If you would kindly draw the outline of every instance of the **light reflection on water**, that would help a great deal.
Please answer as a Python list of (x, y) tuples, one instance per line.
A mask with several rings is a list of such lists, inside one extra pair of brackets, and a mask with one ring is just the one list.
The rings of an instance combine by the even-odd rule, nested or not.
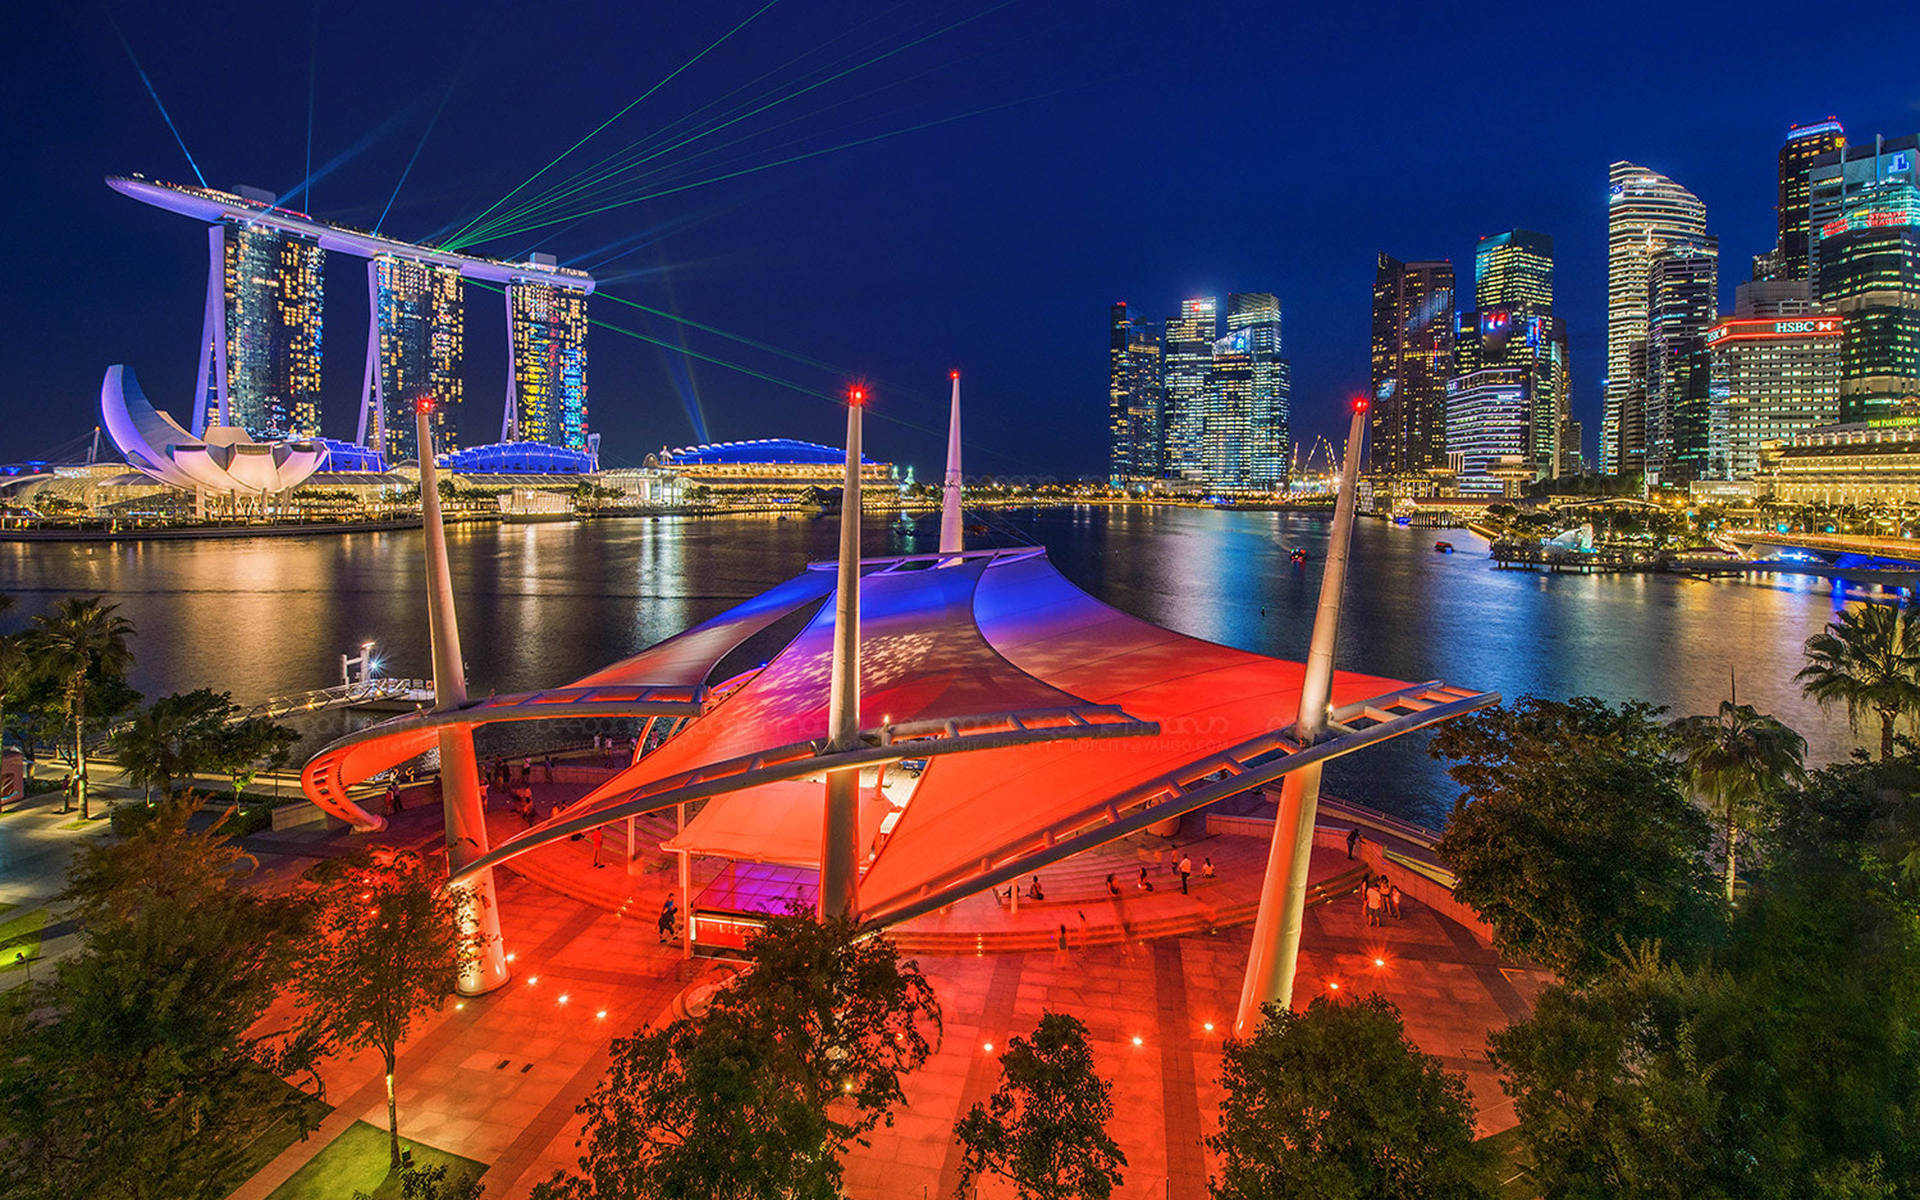
[[(1731, 671), (1741, 698), (1783, 718), (1807, 736), (1817, 762), (1844, 756), (1856, 742), (1841, 714), (1822, 714), (1792, 684), (1802, 645), (1846, 599), (1824, 580), (1795, 577), (1705, 582), (1667, 575), (1555, 576), (1493, 570), (1481, 540), (1462, 531), (1412, 530), (1364, 520), (1357, 526), (1337, 665), (1412, 681), (1436, 678), (1504, 693), (1644, 698), (1682, 712), (1708, 711), (1726, 695)], [(390, 675), (428, 674), (419, 534), (379, 533), (342, 536), (101, 545), (0, 544), (0, 590), (17, 595), (16, 622), (60, 595), (100, 592), (118, 600), (139, 631), (134, 684), (150, 695), (208, 685), (230, 690), (243, 702), (338, 682), (340, 652), (374, 638)], [(754, 516), (455, 528), (449, 539), (471, 690), (505, 692), (561, 683), (640, 649), (758, 592), (835, 551), (834, 521)], [(1290, 658), (1305, 652), (1325, 556), (1327, 521), (1314, 515), (1136, 508), (1068, 508), (997, 514), (993, 540), (1022, 536), (1046, 544), (1061, 571), (1110, 604), (1193, 635)], [(1339, 760), (1328, 769), (1328, 791), (1430, 823), (1442, 817), (1456, 791), (1416, 737)], [(865, 528), (866, 554), (932, 551), (933, 519), (910, 536), (877, 519)], [(338, 713), (316, 720), (315, 737), (345, 727), (351, 718)], [(1288, 561), (1294, 545), (1309, 550), (1304, 567)], [(1432, 550), (1439, 537), (1459, 548), (1450, 556)]]

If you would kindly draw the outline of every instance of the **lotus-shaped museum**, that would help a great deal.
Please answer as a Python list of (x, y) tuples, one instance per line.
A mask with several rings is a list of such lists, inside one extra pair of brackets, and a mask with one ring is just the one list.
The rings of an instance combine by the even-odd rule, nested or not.
[(168, 415), (155, 409), (141, 390), (130, 367), (116, 364), (107, 369), (100, 398), (104, 427), (129, 464), (160, 482), (190, 490), (202, 488), (221, 493), (269, 494), (283, 492), (303, 482), (327, 461), (328, 451), (320, 442), (309, 438), (257, 443), (243, 429), (213, 425), (202, 438), (193, 436)]

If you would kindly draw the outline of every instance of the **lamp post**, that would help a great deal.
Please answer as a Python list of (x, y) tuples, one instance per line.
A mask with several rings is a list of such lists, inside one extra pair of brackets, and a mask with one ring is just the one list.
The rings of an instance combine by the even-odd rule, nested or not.
[[(831, 678), (830, 682), (828, 747), (831, 752), (857, 748), (860, 732), (860, 672), (859, 605), (861, 498), (861, 419), (866, 396), (863, 388), (849, 389)], [(818, 915), (858, 918), (858, 769), (829, 771), (823, 817)]]
[(942, 512), (939, 530), (939, 551), (942, 555), (962, 553), (964, 549), (964, 529), (962, 517), (962, 488), (959, 371), (951, 371), (951, 399), (946, 464), (943, 486)]
[[(1266, 1002), (1290, 1004), (1294, 987), (1322, 768), (1316, 761), (1283, 776), (1282, 790), (1235, 1027), (1236, 1037), (1249, 1037), (1258, 1029)], [(1303, 749), (1323, 736), (1330, 705), (1335, 647), (1356, 502), (1358, 468), (1369, 402), (1362, 396), (1351, 401), (1351, 418), (1327, 556), (1293, 732), (1296, 743)]]
[[(434, 457), (431, 396), (423, 394), (416, 402), (416, 432), (419, 451), (436, 713), (465, 707), (467, 696)], [(488, 838), (471, 729), (443, 727), (439, 734), (444, 833), (450, 875), (488, 851)], [(457, 990), (463, 995), (480, 995), (504, 985), (509, 980), (501, 938), (493, 873), (489, 868), (466, 883), (458, 917), (463, 934), (478, 934), (485, 945), (462, 964)]]

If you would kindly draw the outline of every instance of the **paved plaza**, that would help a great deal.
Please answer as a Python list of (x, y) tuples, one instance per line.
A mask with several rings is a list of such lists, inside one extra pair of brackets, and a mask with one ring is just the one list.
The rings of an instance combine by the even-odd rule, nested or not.
[[(847, 1194), (855, 1198), (951, 1196), (959, 1176), (952, 1122), (994, 1086), (1006, 1037), (1030, 1032), (1044, 1010), (1066, 1011), (1088, 1024), (1099, 1069), (1115, 1087), (1114, 1136), (1130, 1159), (1122, 1197), (1199, 1198), (1206, 1194), (1205, 1136), (1213, 1129), (1221, 1046), (1236, 1004), (1252, 931), (1243, 924), (1207, 932), (1088, 945), (1070, 931), (1069, 947), (980, 954), (913, 954), (935, 985), (945, 1017), (939, 1054), (906, 1082), (907, 1100), (888, 1127), (847, 1157)], [(716, 969), (658, 941), (654, 918), (675, 877), (666, 869), (629, 874), (611, 837), (601, 851), (611, 866), (595, 871), (585, 839), (535, 853), (604, 895), (568, 896), (511, 869), (500, 872), (502, 925), (516, 978), (499, 993), (448, 1007), (416, 1029), (399, 1058), (398, 1085), (402, 1136), (490, 1164), (484, 1177), (491, 1200), (521, 1197), (555, 1170), (573, 1165), (581, 1125), (573, 1110), (603, 1075), (611, 1038), (669, 1018), (674, 996)], [(1463, 927), (1409, 899), (1403, 919), (1369, 930), (1357, 898), (1347, 895), (1308, 909), (1299, 993), (1334, 988), (1348, 996), (1377, 991), (1398, 1003), (1419, 1046), (1467, 1076), (1485, 1133), (1509, 1127), (1514, 1118), (1484, 1051), (1487, 1033), (1527, 1013), (1545, 975), (1507, 966)], [(234, 1197), (262, 1199), (356, 1119), (384, 1125), (384, 1091), (376, 1055), (330, 1065), (326, 1098), (337, 1108), (314, 1137), (289, 1149)], [(1210, 838), (1210, 854), (1223, 869), (1213, 900), (1181, 896), (1176, 882), (1108, 904), (1109, 913), (1217, 903), (1255, 885), (1264, 846), (1249, 836)], [(438, 824), (434, 807), (420, 803), (396, 821), (395, 840), (428, 840)], [(1315, 857), (1315, 880), (1347, 870), (1342, 853), (1321, 851)], [(1060, 872), (1060, 883), (1106, 873), (1097, 864)], [(329, 853), (339, 836), (287, 851), (304, 855)]]

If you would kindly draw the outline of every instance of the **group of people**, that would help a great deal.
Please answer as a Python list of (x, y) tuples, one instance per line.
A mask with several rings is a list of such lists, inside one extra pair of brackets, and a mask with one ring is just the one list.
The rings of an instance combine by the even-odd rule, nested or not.
[[(1160, 857), (1178, 877), (1182, 893), (1188, 895), (1191, 877), (1194, 872), (1194, 864), (1189, 854), (1179, 854), (1177, 858)], [(1150, 893), (1155, 890), (1149, 867), (1142, 865), (1134, 886), (1137, 891)], [(1114, 873), (1109, 873), (1105, 879), (1107, 894), (1116, 899), (1122, 894)], [(1209, 856), (1204, 856), (1199, 871), (1203, 878), (1210, 879), (1215, 877), (1216, 870)]]
[(1402, 890), (1383, 873), (1377, 877), (1369, 877), (1364, 890), (1364, 900), (1367, 922), (1370, 927), (1381, 925), (1383, 916), (1398, 920), (1402, 915)]

